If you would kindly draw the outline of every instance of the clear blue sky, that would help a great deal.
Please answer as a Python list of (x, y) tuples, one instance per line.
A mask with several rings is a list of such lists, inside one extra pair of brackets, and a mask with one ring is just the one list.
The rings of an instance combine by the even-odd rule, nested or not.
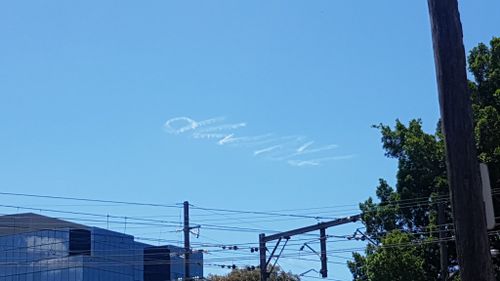
[[(3, 191), (175, 204), (187, 200), (198, 206), (247, 210), (271, 210), (308, 208), (337, 205), (354, 205), (372, 195), (378, 179), (382, 177), (393, 183), (397, 163), (384, 157), (378, 132), (369, 126), (378, 123), (393, 124), (395, 119), (422, 118), (427, 131), (433, 132), (439, 115), (427, 5), (424, 1), (220, 1), (3, 1), (0, 6), (0, 187)], [(466, 50), (500, 35), (500, 2), (493, 0), (460, 1)], [(179, 217), (179, 210), (133, 209), (116, 206), (63, 206), (57, 208), (134, 216), (161, 215)], [(175, 117), (188, 117), (197, 122), (218, 117), (217, 122), (174, 135), (163, 124)], [(218, 145), (215, 138), (201, 138), (197, 131), (247, 137), (264, 136), (269, 142)], [(256, 241), (258, 235), (204, 231), (213, 239), (232, 243)], [(2, 196), (1, 202), (23, 206), (54, 206), (55, 202)], [(281, 230), (315, 222), (309, 221), (261, 223), (261, 227)], [(333, 265), (332, 277), (348, 281), (350, 276), (344, 265)], [(283, 265), (299, 273), (320, 264)], [(230, 130), (220, 126), (243, 123), (244, 127)], [(287, 156), (276, 150), (276, 145), (285, 145)], [(1, 213), (17, 212), (5, 207)], [(207, 220), (206, 214), (192, 220)], [(231, 225), (254, 227), (238, 222)]]

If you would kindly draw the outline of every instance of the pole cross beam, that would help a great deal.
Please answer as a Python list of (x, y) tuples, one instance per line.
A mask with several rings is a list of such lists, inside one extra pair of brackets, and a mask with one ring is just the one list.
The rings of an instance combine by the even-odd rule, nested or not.
[[(360, 215), (351, 216), (304, 227), (274, 234), (267, 236), (262, 232), (259, 236), (260, 268), (261, 281), (266, 281), (272, 272), (274, 266), (268, 271), (268, 266), (272, 258), (276, 258), (275, 265), (287, 243), (282, 248), (279, 255), (273, 256), (282, 239), (286, 239), (287, 241), (293, 236), (315, 231), (320, 230), (320, 241), (321, 251), (320, 255), (321, 261), (321, 270), (320, 272), (323, 278), (327, 277), (326, 235), (326, 229), (330, 227), (341, 225), (358, 221), (361, 217)], [(266, 258), (266, 252), (267, 250), (266, 243), (274, 240), (278, 240), (268, 260)]]

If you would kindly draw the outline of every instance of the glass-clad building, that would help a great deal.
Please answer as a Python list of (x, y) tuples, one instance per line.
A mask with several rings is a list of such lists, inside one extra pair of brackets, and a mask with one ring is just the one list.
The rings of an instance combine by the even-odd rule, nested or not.
[[(99, 228), (86, 226), (35, 214), (34, 213), (0, 216), (0, 281), (158, 281), (177, 280), (184, 277), (184, 268), (183, 249), (173, 246), (153, 246), (135, 241), (133, 236)], [(203, 274), (203, 256), (201, 252), (191, 254), (191, 276), (202, 278)]]

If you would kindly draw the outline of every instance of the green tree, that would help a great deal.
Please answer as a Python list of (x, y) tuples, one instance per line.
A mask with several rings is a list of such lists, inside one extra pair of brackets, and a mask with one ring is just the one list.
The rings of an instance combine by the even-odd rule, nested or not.
[[(209, 275), (207, 279), (214, 281), (260, 281), (260, 270), (234, 269), (229, 274), (221, 276), (222, 275)], [(268, 280), (273, 281), (300, 281), (299, 277), (289, 272), (284, 271), (279, 268), (275, 268), (271, 274)]]
[[(424, 278), (419, 280), (436, 280), (439, 270), (439, 253), (437, 245), (429, 242), (438, 240), (438, 235), (436, 231), (436, 203), (440, 201), (439, 192), (446, 192), (446, 174), (444, 144), (439, 130), (434, 134), (428, 134), (423, 131), (420, 120), (411, 120), (407, 126), (398, 120), (394, 128), (380, 124), (375, 127), (381, 131), (383, 147), (387, 157), (398, 159), (398, 167), (396, 187), (392, 188), (385, 180), (381, 179), (376, 189), (377, 203), (371, 197), (359, 205), (362, 212), (362, 220), (366, 228), (366, 233), (374, 240), (383, 244), (395, 244), (390, 246), (397, 250), (383, 248), (369, 247), (365, 253), (366, 257), (362, 257), (358, 254), (353, 255), (354, 261), (347, 263), (355, 281), (368, 280), (382, 280), (374, 277), (374, 271), (380, 264), (377, 259), (371, 258), (381, 256), (390, 261), (389, 255), (400, 253), (411, 252), (411, 256), (420, 261), (418, 268), (422, 267)], [(426, 243), (420, 247), (418, 252), (410, 251), (411, 247), (398, 248), (397, 239), (409, 239), (413, 241)], [(401, 268), (395, 263), (390, 263), (380, 269), (379, 276), (383, 273), (397, 272), (402, 275)], [(394, 262), (402, 259), (398, 256), (394, 256)], [(450, 256), (450, 260), (454, 260), (454, 256)], [(410, 262), (411, 258), (403, 261)], [(388, 237), (392, 238), (384, 241)]]
[[(368, 281), (366, 257), (360, 254), (360, 253), (355, 252), (351, 255), (353, 255), (353, 259), (352, 261), (348, 261), (348, 267), (351, 272), (353, 276), (353, 280), (356, 281)], [(365, 251), (367, 256), (369, 255), (372, 248), (369, 244), (367, 248)]]
[[(473, 104), (473, 111), (475, 123), (475, 134), (479, 160), (484, 163), (488, 164), (491, 180), (492, 188), (500, 188), (500, 38), (492, 38), (489, 49), (485, 44), (480, 44), (472, 50), (468, 59), (469, 69), (473, 75), (475, 81), (469, 83)], [(490, 236), (491, 246), (500, 250), (500, 236)], [(500, 214), (500, 196), (494, 196), (494, 207), (496, 215)], [(497, 272), (497, 280), (500, 280), (500, 260), (494, 260), (495, 271)]]
[[(439, 122), (435, 134), (424, 133), (420, 119), (412, 120), (406, 125), (397, 120), (394, 127), (381, 124), (374, 127), (380, 130), (386, 157), (397, 159), (398, 163), (395, 188), (391, 187), (385, 180), (381, 179), (376, 189), (377, 200), (370, 198), (360, 204), (362, 220), (365, 225), (367, 234), (383, 245), (392, 244), (394, 248), (368, 246), (364, 256), (357, 253), (353, 253), (353, 261), (348, 262), (348, 266), (352, 273), (354, 281), (393, 280), (438, 280), (439, 260), (437, 217), (437, 205), (448, 198), (444, 144)], [(492, 38), (489, 47), (482, 43), (470, 51), (468, 58), (469, 69), (475, 81), (469, 81), (469, 85), (473, 109), (474, 127), (479, 160), (489, 166), (493, 187), (500, 187), (500, 38)], [(406, 275), (407, 279), (396, 279), (400, 276), (404, 276), (399, 263), (412, 264), (411, 268), (419, 271), (411, 275)], [(457, 264), (454, 243), (448, 241), (449, 253), (449, 263), (452, 267)], [(408, 240), (413, 244), (420, 244), (420, 248), (406, 247), (398, 247)], [(500, 238), (491, 237), (492, 245), (500, 249)], [(446, 214), (447, 221), (451, 222), (450, 206), (448, 204)], [(500, 214), (500, 204), (496, 204), (494, 209)], [(445, 232), (451, 237), (452, 230)], [(396, 271), (399, 275), (389, 275)], [(500, 262), (495, 261), (497, 268)]]
[(395, 281), (406, 281), (410, 280), (415, 281), (422, 281), (426, 280), (424, 269), (424, 258), (423, 260), (420, 248), (412, 245), (412, 236), (408, 234), (398, 231), (394, 231), (382, 238), (382, 245), (380, 249), (367, 257), (367, 262), (366, 273), (369, 281), (384, 281), (388, 280)]
[(475, 81), (470, 81), (469, 85), (473, 102), (473, 111), (475, 123), (475, 133), (480, 162), (488, 164), (492, 178), (497, 180), (493, 184), (500, 185), (500, 38), (493, 38), (490, 43), (490, 49), (484, 44), (480, 44), (472, 50), (468, 58), (469, 70), (473, 75)]

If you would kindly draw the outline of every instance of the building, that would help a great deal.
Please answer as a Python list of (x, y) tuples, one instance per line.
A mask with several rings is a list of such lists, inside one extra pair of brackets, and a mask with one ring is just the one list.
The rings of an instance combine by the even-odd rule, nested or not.
[[(0, 216), (0, 281), (164, 281), (177, 280), (184, 277), (184, 267), (183, 248), (168, 245), (162, 246), (154, 246), (135, 241), (133, 236), (104, 229), (74, 223), (67, 221), (31, 213)], [(201, 278), (203, 274), (203, 254), (199, 252), (190, 255), (191, 276)]]
[[(165, 280), (164, 276), (169, 276), (169, 280), (178, 280), (184, 278), (184, 258), (177, 253), (183, 253), (183, 249), (175, 246), (149, 246), (149, 245), (144, 248), (144, 281), (161, 281)], [(190, 255), (190, 276), (201, 279), (203, 276), (203, 252), (195, 252)], [(163, 261), (160, 263), (157, 261)]]

